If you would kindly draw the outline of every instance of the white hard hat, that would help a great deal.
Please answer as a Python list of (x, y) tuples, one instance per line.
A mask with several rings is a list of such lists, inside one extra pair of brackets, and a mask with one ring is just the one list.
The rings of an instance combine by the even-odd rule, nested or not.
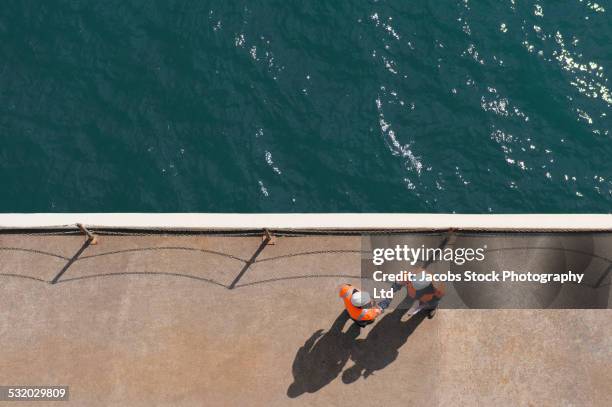
[(412, 284), (416, 291), (417, 290), (421, 290), (428, 287), (431, 283), (431, 281), (428, 281), (425, 277), (423, 272), (420, 272), (416, 274), (414, 281), (412, 281)]
[(356, 306), (357, 307), (362, 307), (366, 305), (371, 301), (370, 296), (368, 292), (362, 292), (358, 291), (352, 295), (351, 300), (352, 305)]

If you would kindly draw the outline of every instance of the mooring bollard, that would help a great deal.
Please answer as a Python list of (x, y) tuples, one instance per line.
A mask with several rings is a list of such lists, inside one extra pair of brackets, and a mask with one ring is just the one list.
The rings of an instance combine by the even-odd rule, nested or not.
[(91, 245), (96, 245), (98, 242), (97, 236), (95, 235), (90, 231), (82, 224), (81, 223), (77, 223), (76, 225), (87, 237)]

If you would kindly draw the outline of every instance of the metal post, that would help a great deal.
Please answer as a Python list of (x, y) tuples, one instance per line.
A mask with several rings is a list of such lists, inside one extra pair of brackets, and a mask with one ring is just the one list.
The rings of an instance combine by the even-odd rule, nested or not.
[(266, 241), (268, 245), (275, 245), (276, 241), (276, 237), (267, 229), (264, 229), (264, 234), (262, 237), (262, 241)]
[(88, 240), (89, 240), (91, 245), (96, 245), (98, 242), (97, 236), (95, 235), (90, 231), (82, 224), (77, 222), (76, 226), (86, 235)]

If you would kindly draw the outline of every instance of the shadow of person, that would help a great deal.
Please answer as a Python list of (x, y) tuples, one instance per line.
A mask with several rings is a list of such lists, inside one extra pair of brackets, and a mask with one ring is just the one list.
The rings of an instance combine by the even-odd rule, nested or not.
[(335, 379), (341, 372), (349, 358), (354, 341), (359, 334), (360, 328), (353, 322), (346, 332), (342, 331), (349, 318), (348, 313), (344, 310), (334, 322), (329, 330), (324, 333), (322, 329), (315, 332), (297, 352), (293, 363), (292, 370), (294, 381), (287, 390), (287, 395), (291, 398), (297, 397), (304, 393), (314, 393)]
[(342, 381), (346, 384), (354, 382), (361, 377), (366, 378), (376, 371), (381, 370), (393, 362), (399, 356), (399, 348), (406, 343), (409, 337), (426, 317), (427, 312), (419, 312), (408, 320), (402, 323), (402, 318), (408, 310), (405, 306), (404, 308), (398, 308), (378, 321), (365, 339), (355, 341), (353, 349), (351, 353), (351, 358), (356, 364), (342, 373)]

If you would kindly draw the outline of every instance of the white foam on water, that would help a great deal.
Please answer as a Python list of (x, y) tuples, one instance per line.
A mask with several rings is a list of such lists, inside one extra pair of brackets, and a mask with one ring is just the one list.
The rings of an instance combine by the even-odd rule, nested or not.
[(266, 151), (265, 154), (265, 160), (268, 165), (272, 168), (274, 172), (280, 175), (282, 174), (281, 170), (276, 166), (275, 167), (274, 162), (272, 158), (272, 154), (270, 151)]
[(411, 149), (409, 144), (401, 144), (390, 124), (386, 121), (382, 107), (382, 102), (379, 96), (375, 101), (379, 115), (379, 125), (387, 145), (393, 154), (405, 158), (409, 169), (416, 171), (416, 173), (420, 175), (423, 165), (419, 158), (415, 156)]
[(261, 180), (258, 180), (258, 185), (259, 183), (261, 193), (266, 197), (270, 196), (269, 195), (269, 193), (267, 189)]

